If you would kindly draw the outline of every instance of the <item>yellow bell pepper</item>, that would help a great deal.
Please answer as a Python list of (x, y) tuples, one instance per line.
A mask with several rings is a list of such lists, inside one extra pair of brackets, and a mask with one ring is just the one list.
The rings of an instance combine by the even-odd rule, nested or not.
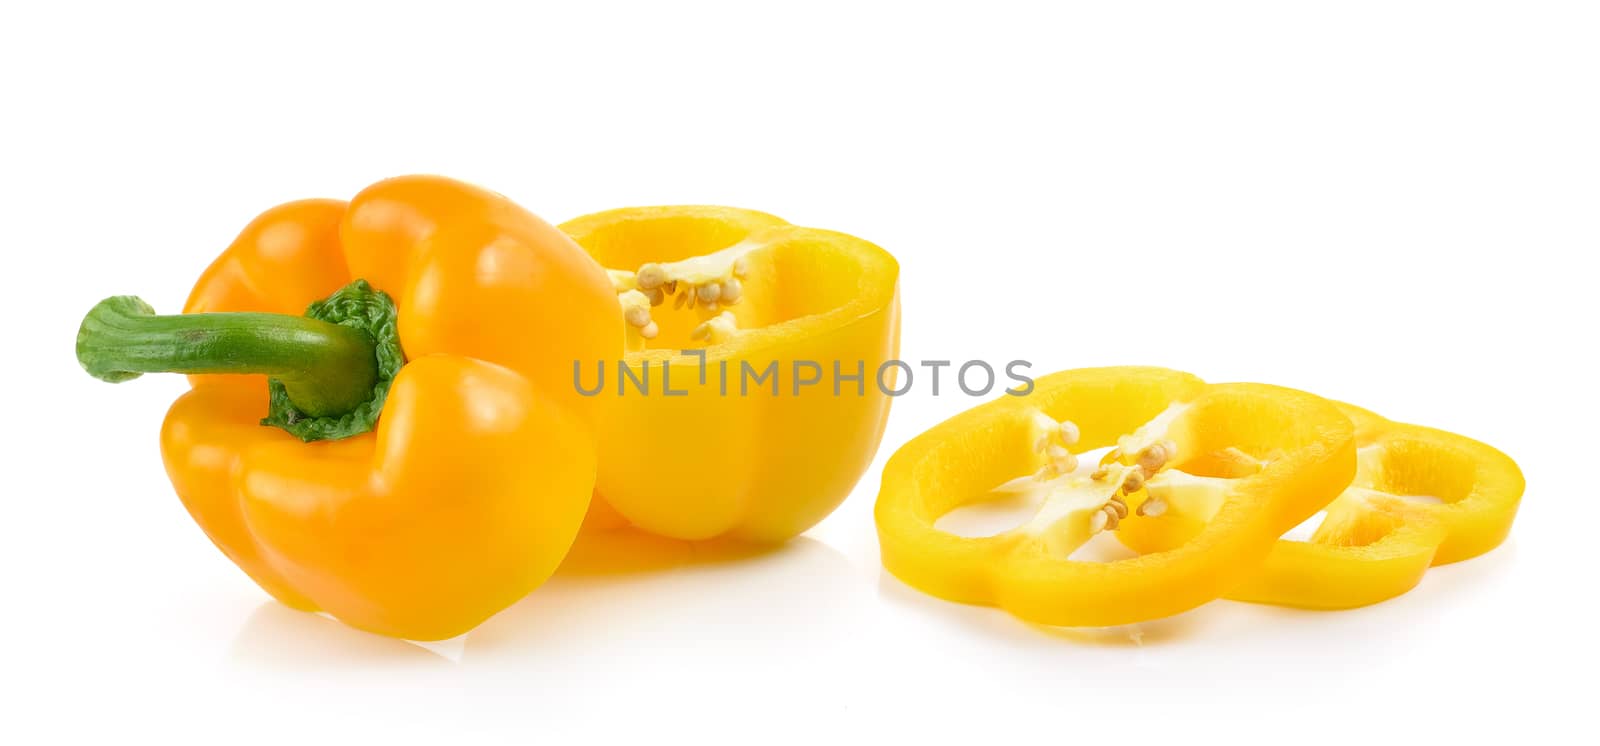
[(565, 555), (589, 506), (597, 460), (593, 431), (603, 403), (573, 393), (567, 376), (571, 360), (621, 354), (623, 334), (614, 292), (605, 273), (562, 233), (499, 195), (440, 177), (406, 177), (377, 183), (349, 202), (309, 200), (273, 208), (254, 221), (201, 276), (182, 315), (156, 316), (146, 303), (126, 295), (105, 300), (87, 315), (76, 340), (79, 360), (92, 375), (115, 383), (160, 370), (192, 374), (192, 390), (173, 403), (161, 432), (162, 453), (175, 491), (208, 537), (267, 592), (294, 609), (323, 610), (357, 628), (409, 639), (443, 639), (463, 633), (544, 582)]
[[(1525, 481), (1515, 463), (1497, 449), (1462, 436), (1422, 426), (1392, 422), (1366, 410), (1340, 403), (1338, 408), (1351, 419), (1357, 431), (1358, 467), (1354, 482), (1327, 507), (1326, 516), (1309, 541), (1279, 540), (1261, 567), (1248, 581), (1229, 592), (1228, 598), (1306, 608), (1337, 609), (1368, 605), (1402, 594), (1417, 585), (1428, 567), (1474, 557), (1500, 544), (1509, 533)], [(1215, 480), (1187, 479), (1187, 489), (1151, 494), (1171, 506), (1159, 519), (1125, 524), (1117, 537), (1136, 551), (1150, 552), (1180, 545), (1210, 521), (1216, 500)], [(1232, 473), (1247, 473), (1257, 465), (1237, 462)]]
[(685, 206), (621, 209), (579, 218), (559, 226), (610, 271), (628, 329), (627, 352), (621, 361), (584, 360), (572, 371), (577, 388), (610, 401), (618, 414), (602, 424), (598, 493), (625, 521), (663, 536), (691, 540), (719, 537), (756, 542), (779, 542), (803, 532), (829, 513), (847, 496), (871, 460), (885, 428), (896, 369), (886, 365), (898, 352), (900, 310), (897, 261), (874, 244), (840, 233), (794, 226), (766, 213), (722, 207)]
[[(961, 413), (915, 438), (890, 457), (875, 510), (883, 562), (891, 573), (920, 590), (952, 601), (998, 606), (1028, 621), (1054, 625), (1103, 627), (1173, 615), (1221, 596), (1251, 576), (1283, 533), (1305, 519), (1343, 490), (1355, 471), (1354, 427), (1330, 402), (1301, 392), (1258, 384), (1206, 384), (1190, 374), (1156, 368), (1123, 367), (1065, 371), (1038, 379), (1031, 394), (1005, 397)], [(1072, 560), (1070, 555), (1096, 534), (1159, 513), (1162, 503), (1148, 501), (1178, 468), (1200, 471), (1242, 459), (1264, 464), (1254, 472), (1230, 480), (1219, 494), (1213, 519), (1182, 544), (1158, 553), (1103, 563)], [(1038, 513), (1024, 525), (991, 537), (962, 537), (936, 528), (937, 519), (962, 505), (1020, 491), (1041, 501)], [(1097, 465), (1079, 457), (1087, 451), (1113, 447)]]

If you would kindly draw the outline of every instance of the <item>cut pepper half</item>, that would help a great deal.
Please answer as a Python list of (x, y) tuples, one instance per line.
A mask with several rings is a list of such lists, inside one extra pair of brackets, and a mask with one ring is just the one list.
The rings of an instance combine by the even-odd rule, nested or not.
[(885, 250), (842, 233), (794, 226), (766, 213), (724, 207), (680, 206), (621, 209), (582, 217), (560, 227), (609, 270), (627, 326), (627, 351), (622, 361), (580, 361), (579, 385), (614, 401), (617, 414), (602, 425), (598, 493), (626, 522), (667, 537), (694, 540), (722, 537), (773, 543), (797, 535), (830, 513), (848, 494), (870, 462), (883, 433), (891, 398), (878, 383), (881, 367), (897, 355), (899, 332), (898, 264)]
[[(1354, 426), (1329, 402), (1301, 392), (1258, 384), (1206, 384), (1190, 374), (1157, 368), (1121, 367), (1065, 371), (1040, 378), (1028, 396), (1001, 398), (958, 415), (908, 442), (887, 463), (875, 512), (883, 560), (888, 571), (919, 590), (954, 601), (997, 606), (1032, 622), (1069, 626), (1105, 626), (1149, 620), (1182, 612), (1218, 597), (1250, 577), (1281, 534), (1320, 509), (1349, 483), (1355, 469)], [(1219, 477), (1214, 517), (1178, 547), (1105, 563), (1072, 560), (1070, 555), (1096, 533), (1149, 519), (1161, 504), (1145, 502), (1179, 468), (1246, 460), (1260, 466), (1246, 475)], [(1043, 497), (1040, 512), (1020, 527), (989, 537), (963, 537), (935, 528), (935, 521), (959, 506), (993, 495), (998, 484), (1002, 491), (1030, 490)], [(1113, 446), (1100, 464), (1083, 463), (1082, 453)]]
[[(1325, 519), (1308, 541), (1279, 540), (1254, 577), (1229, 593), (1228, 598), (1306, 608), (1334, 609), (1358, 607), (1389, 599), (1415, 587), (1428, 567), (1474, 557), (1500, 544), (1508, 534), (1525, 484), (1516, 463), (1495, 448), (1459, 435), (1416, 425), (1393, 422), (1358, 407), (1338, 403), (1357, 431), (1358, 469), (1352, 484), (1327, 507)], [(1150, 493), (1171, 507), (1157, 520), (1126, 524), (1117, 532), (1120, 541), (1139, 552), (1156, 551), (1179, 545), (1200, 530), (1215, 512), (1216, 488), (1209, 477), (1183, 474), (1167, 489)], [(1236, 472), (1257, 468), (1244, 462), (1230, 467)]]

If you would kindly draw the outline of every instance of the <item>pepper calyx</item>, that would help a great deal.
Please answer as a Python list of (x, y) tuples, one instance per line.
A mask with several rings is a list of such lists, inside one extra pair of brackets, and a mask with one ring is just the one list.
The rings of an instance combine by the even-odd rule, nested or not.
[(285, 383), (277, 378), (269, 378), (269, 409), (261, 424), (282, 429), (305, 442), (342, 439), (368, 432), (375, 428), (392, 382), (405, 363), (397, 328), (397, 310), (391, 297), (382, 291), (374, 289), (365, 280), (357, 279), (326, 298), (308, 305), (305, 317), (358, 330), (372, 337), (377, 363), (377, 374), (370, 397), (354, 408), (341, 414), (316, 416), (306, 413), (294, 404)]

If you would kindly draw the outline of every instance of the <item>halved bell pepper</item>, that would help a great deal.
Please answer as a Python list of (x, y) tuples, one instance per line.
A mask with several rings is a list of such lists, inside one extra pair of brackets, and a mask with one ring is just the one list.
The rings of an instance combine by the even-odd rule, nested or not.
[[(1326, 516), (1309, 541), (1280, 540), (1253, 577), (1228, 593), (1228, 598), (1306, 608), (1337, 609), (1363, 606), (1400, 595), (1417, 585), (1428, 567), (1474, 557), (1500, 544), (1508, 534), (1525, 484), (1516, 463), (1494, 448), (1462, 436), (1426, 427), (1390, 421), (1366, 410), (1339, 402), (1339, 409), (1352, 420), (1357, 432), (1358, 468), (1353, 483), (1326, 508)], [(1117, 537), (1135, 551), (1156, 551), (1181, 544), (1201, 529), (1213, 513), (1220, 479), (1200, 477), (1174, 480), (1164, 491), (1151, 491), (1151, 497), (1170, 506), (1159, 519), (1124, 524)], [(1248, 473), (1255, 464), (1235, 463), (1231, 473)]]
[(258, 216), (201, 276), (182, 315), (156, 316), (148, 305), (128, 295), (105, 300), (86, 316), (76, 343), (80, 362), (95, 377), (118, 382), (159, 370), (190, 373), (192, 389), (171, 406), (160, 436), (168, 474), (186, 508), (212, 541), (267, 592), (295, 609), (324, 610), (352, 626), (386, 635), (421, 640), (449, 638), (471, 628), (544, 582), (564, 556), (588, 507), (597, 461), (594, 433), (600, 402), (576, 395), (568, 380), (571, 360), (620, 354), (623, 334), (614, 292), (605, 273), (560, 232), (499, 195), (440, 177), (407, 177), (377, 183), (349, 202), (313, 200), (285, 204)]
[(723, 207), (681, 206), (613, 210), (576, 219), (559, 226), (610, 271), (628, 329), (628, 351), (622, 360), (586, 360), (572, 371), (576, 386), (616, 408), (616, 415), (602, 425), (598, 493), (627, 522), (659, 535), (690, 540), (718, 538), (774, 543), (796, 536), (826, 516), (846, 497), (872, 459), (885, 427), (896, 368), (884, 364), (897, 356), (900, 312), (897, 261), (877, 246), (845, 234), (796, 226), (764, 213)]
[[(1303, 392), (1257, 384), (1206, 384), (1190, 374), (1157, 368), (1121, 367), (1066, 371), (1039, 378), (1031, 394), (1004, 397), (962, 413), (911, 440), (891, 457), (885, 468), (875, 513), (883, 561), (889, 572), (922, 591), (954, 601), (1002, 607), (1025, 620), (1051, 625), (1104, 627), (1173, 615), (1219, 597), (1250, 577), (1282, 534), (1321, 508), (1348, 484), (1355, 470), (1354, 428), (1331, 403)], [(1097, 533), (1146, 518), (1139, 511), (1150, 491), (1175, 467), (1222, 464), (1245, 458), (1265, 465), (1224, 489), (1213, 520), (1184, 542), (1165, 551), (1105, 563), (1073, 560), (1070, 555)], [(988, 537), (963, 537), (936, 528), (937, 519), (962, 505), (1020, 490), (1042, 501), (1038, 513), (1022, 526)], [(1081, 457), (1087, 451), (1113, 447), (1097, 464)]]

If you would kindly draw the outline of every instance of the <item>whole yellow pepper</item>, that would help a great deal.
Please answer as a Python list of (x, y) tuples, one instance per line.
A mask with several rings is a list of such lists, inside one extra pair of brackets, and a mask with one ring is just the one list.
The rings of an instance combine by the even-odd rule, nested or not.
[(265, 590), (292, 608), (324, 610), (350, 625), (386, 635), (427, 641), (460, 635), (545, 581), (565, 555), (587, 510), (596, 472), (595, 428), (605, 402), (577, 395), (569, 384), (571, 360), (620, 356), (624, 333), (615, 295), (607, 275), (561, 232), (497, 194), (439, 177), (405, 177), (375, 184), (350, 202), (306, 200), (271, 209), (252, 223), (200, 278), (182, 316), (157, 316), (136, 297), (108, 298), (87, 315), (78, 336), (78, 358), (94, 376), (117, 382), (160, 370), (191, 373), (193, 388), (171, 407), (162, 430), (162, 449), (169, 476), (184, 505), (214, 543)]

